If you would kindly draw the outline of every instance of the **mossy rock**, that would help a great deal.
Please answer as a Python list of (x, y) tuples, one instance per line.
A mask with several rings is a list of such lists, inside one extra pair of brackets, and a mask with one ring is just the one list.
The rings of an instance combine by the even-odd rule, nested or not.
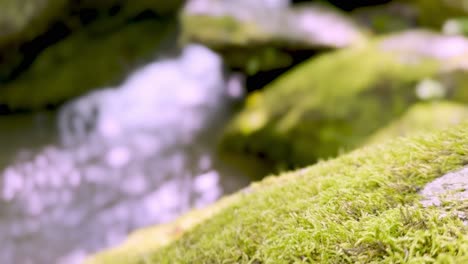
[(354, 19), (374, 33), (381, 34), (406, 30), (417, 27), (418, 23), (418, 15), (417, 9), (406, 1), (392, 1), (392, 2), (382, 5), (373, 6), (357, 8), (351, 12), (351, 15)]
[(167, 1), (139, 0), (132, 1), (128, 0), (105, 0), (99, 1), (85, 0), (81, 1), (63, 0), (20, 0), (16, 1), (0, 0), (0, 83), (4, 84), (15, 79), (28, 69), (33, 61), (48, 47), (61, 41), (70, 35), (86, 30), (90, 27), (99, 28), (103, 35), (121, 28), (130, 22), (160, 18), (174, 19), (177, 11), (182, 4), (183, 0)]
[[(468, 53), (468, 40), (458, 37), (446, 37), (423, 31), (412, 31), (381, 38), (367, 45), (341, 50), (314, 58), (302, 64), (280, 77), (261, 91), (253, 93), (248, 97), (244, 107), (227, 128), (221, 144), (221, 150), (226, 157), (232, 156), (250, 158), (254, 158), (281, 169), (311, 164), (319, 159), (332, 157), (343, 151), (349, 150), (363, 143), (365, 139), (378, 129), (402, 114), (411, 105), (419, 100), (415, 89), (420, 81), (431, 77), (444, 79), (447, 85), (441, 84), (445, 97), (466, 100), (466, 85), (463, 60), (458, 60)], [(453, 53), (439, 49), (453, 41), (460, 44), (459, 49)], [(461, 73), (456, 79), (449, 75), (454, 72)]]
[[(292, 51), (335, 49), (353, 45), (365, 41), (365, 34), (354, 22), (339, 11), (328, 6), (315, 4), (311, 5), (302, 5), (291, 7), (269, 7), (255, 2), (239, 1), (234, 2), (214, 0), (207, 0), (202, 9), (197, 1), (189, 2), (180, 15), (181, 25), (181, 43), (194, 42), (201, 43), (219, 52), (223, 55), (228, 66), (236, 69), (240, 69), (252, 75), (260, 71), (266, 71), (289, 66), (293, 63)], [(334, 25), (332, 30), (322, 26), (315, 26), (325, 24)]]
[(466, 213), (466, 202), (461, 200), (459, 205), (451, 203), (457, 210), (421, 206), (422, 197), (417, 193), (429, 182), (450, 172), (463, 168), (468, 162), (468, 122), (448, 130), (409, 138), (403, 138), (361, 149), (332, 160), (275, 177), (270, 177), (226, 198), (202, 211), (202, 219), (196, 214), (188, 214), (172, 224), (139, 231), (120, 247), (100, 253), (88, 260), (87, 264), (176, 263), (465, 263), (468, 259), (468, 243), (467, 228), (459, 214), (459, 208)]
[(412, 106), (400, 117), (375, 133), (366, 140), (366, 144), (378, 144), (390, 139), (398, 137), (404, 137), (433, 132), (437, 130), (445, 129), (459, 124), (468, 120), (468, 107), (463, 104), (446, 101), (436, 101), (432, 102), (425, 102), (417, 103)]
[(411, 0), (415, 5), (418, 9), (419, 13), (419, 20), (420, 24), (438, 29), (440, 29), (443, 24), (447, 19), (457, 17), (464, 16), (468, 15), (468, 7), (465, 1), (458, 1), (436, 0)]
[(28, 40), (36, 36), (46, 30), (50, 23), (64, 13), (65, 8), (67, 4), (67, 0), (18, 0), (14, 1), (6, 0), (0, 0), (0, 48), (10, 41), (23, 41)]
[(84, 30), (71, 36), (55, 45), (48, 47), (34, 62), (31, 68), (17, 79), (0, 87), (0, 105), (6, 105), (10, 110), (37, 109), (47, 106), (60, 104), (66, 100), (82, 94), (91, 89), (115, 84), (126, 74), (132, 70), (139, 64), (146, 61), (149, 57), (154, 56), (161, 42), (174, 27), (174, 21), (154, 21), (150, 20), (131, 24), (108, 34)]
[(134, 1), (124, 0), (109, 0), (99, 1), (85, 0), (78, 3), (68, 0), (0, 0), (0, 47), (10, 42), (24, 42), (33, 38), (47, 30), (51, 23), (60, 20), (68, 20), (67, 16), (72, 16), (71, 11), (76, 12), (81, 9), (93, 9), (106, 11), (114, 7), (118, 9), (129, 17), (136, 15), (146, 10), (152, 10), (157, 13), (163, 14), (172, 13), (178, 10), (182, 3), (182, 0), (168, 1), (138, 0)]
[(156, 13), (162, 15), (169, 15), (173, 14), (177, 12), (184, 2), (184, 0), (159, 1), (149, 0), (103, 0), (99, 1), (91, 0), (81, 0), (79, 4), (81, 8), (91, 8), (103, 10), (107, 10), (113, 8), (118, 8), (123, 9), (123, 11), (129, 14), (137, 14), (143, 11), (147, 10), (151, 10)]

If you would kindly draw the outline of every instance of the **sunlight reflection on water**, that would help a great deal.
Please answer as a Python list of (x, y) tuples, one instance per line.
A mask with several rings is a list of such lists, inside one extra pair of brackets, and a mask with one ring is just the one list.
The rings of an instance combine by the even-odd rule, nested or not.
[(2, 243), (0, 254), (3, 263), (77, 263), (89, 252), (118, 243), (132, 230), (142, 226), (169, 221), (193, 207), (200, 207), (215, 201), (226, 191), (230, 192), (246, 184), (246, 180), (222, 164), (213, 155), (215, 142), (223, 122), (229, 115), (230, 105), (233, 101), (232, 95), (238, 96), (242, 95), (238, 79), (232, 79), (228, 82), (223, 78), (222, 63), (218, 56), (202, 46), (193, 45), (186, 47), (179, 58), (164, 60), (147, 65), (133, 74), (119, 88), (109, 88), (93, 92), (66, 105), (59, 113), (59, 127), (60, 143), (45, 146), (38, 153), (26, 152), (18, 156), (15, 162), (5, 168), (0, 177), (0, 239)]

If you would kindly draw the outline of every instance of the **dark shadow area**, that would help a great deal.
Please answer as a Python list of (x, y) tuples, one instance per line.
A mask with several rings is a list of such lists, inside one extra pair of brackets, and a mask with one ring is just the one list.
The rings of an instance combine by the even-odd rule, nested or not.
[(246, 88), (248, 92), (256, 90), (261, 89), (281, 75), (286, 72), (293, 68), (297, 65), (303, 62), (312, 57), (318, 53), (318, 51), (312, 50), (287, 50), (285, 52), (292, 56), (292, 64), (286, 67), (279, 68), (267, 71), (261, 71), (251, 76), (247, 76), (246, 81)]
[[(329, 0), (328, 2), (341, 9), (348, 11), (361, 7), (377, 5), (383, 4), (391, 2), (391, 0), (360, 0), (356, 1), (338, 0)], [(294, 0), (291, 2), (295, 3), (308, 2), (312, 2), (309, 0)]]

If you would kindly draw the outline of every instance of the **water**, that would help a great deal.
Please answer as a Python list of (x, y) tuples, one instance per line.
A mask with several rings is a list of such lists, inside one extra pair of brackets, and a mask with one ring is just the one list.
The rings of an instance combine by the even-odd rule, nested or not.
[[(226, 81), (223, 75), (221, 58), (204, 47), (194, 45), (186, 47), (179, 58), (161, 60), (148, 65), (135, 72), (119, 87), (111, 87), (93, 92), (66, 105), (57, 113), (43, 113), (19, 117), (0, 117), (0, 142), (2, 146), (0, 181), (0, 258), (3, 263), (80, 263), (85, 255), (121, 242), (129, 232), (138, 227), (170, 221), (191, 208), (200, 207), (213, 202), (224, 193), (233, 191), (247, 184), (248, 179), (219, 161), (214, 154), (216, 141), (224, 123), (230, 117), (232, 102), (241, 94), (240, 83), (234, 79)], [(54, 120), (58, 120), (58, 132)]]

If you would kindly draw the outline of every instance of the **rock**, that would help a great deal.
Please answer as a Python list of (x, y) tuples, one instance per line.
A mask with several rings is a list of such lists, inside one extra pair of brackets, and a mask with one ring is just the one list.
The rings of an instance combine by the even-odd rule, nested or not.
[(465, 167), (460, 170), (448, 173), (438, 178), (424, 186), (424, 187), (420, 193), (423, 196), (422, 203), (425, 207), (432, 206), (441, 206), (445, 203), (448, 203), (456, 201), (463, 201), (468, 200), (468, 168)]
[(282, 168), (288, 168), (310, 164), (319, 159), (333, 157), (341, 151), (351, 149), (363, 143), (368, 136), (402, 114), (412, 104), (423, 99), (418, 97), (416, 89), (420, 81), (429, 78), (439, 79), (445, 95), (466, 102), (466, 75), (460, 73), (466, 70), (466, 60), (462, 59), (468, 54), (468, 39), (456, 36), (444, 36), (424, 31), (410, 31), (379, 38), (368, 45), (340, 50), (311, 59), (288, 72), (260, 91), (249, 96), (243, 109), (227, 128), (221, 146), (224, 153), (242, 157), (255, 157), (260, 161)]
[(21, 0), (17, 1), (0, 1), (0, 81), (5, 80), (23, 60), (23, 56), (20, 50), (21, 44), (32, 40), (39, 35), (45, 32), (64, 12), (67, 2), (66, 0)]
[(425, 185), (424, 187), (420, 192), (422, 197), (421, 204), (425, 207), (436, 207), (441, 210), (441, 217), (457, 217), (462, 221), (465, 226), (468, 225), (468, 212), (467, 208), (468, 196), (468, 167), (461, 168), (462, 169), (448, 173)]
[(400, 117), (375, 133), (366, 140), (366, 144), (377, 144), (393, 138), (411, 136), (424, 133), (428, 133), (454, 126), (468, 120), (468, 107), (462, 104), (447, 101), (428, 102), (418, 103), (413, 105)]
[(108, 27), (122, 26), (126, 21), (145, 13), (152, 12), (160, 16), (167, 16), (175, 13), (182, 4), (182, 0), (168, 1), (156, 1), (138, 0), (134, 1), (120, 0), (93, 1), (89, 0), (80, 1), (60, 0), (22, 0), (18, 1), (0, 1), (0, 61), (0, 81), (4, 82), (12, 79), (20, 67), (24, 67), (28, 60), (33, 60), (36, 55), (46, 47), (55, 43), (70, 34), (81, 29), (91, 23), (100, 20)]
[[(54, 0), (22, 0), (18, 1), (0, 1), (0, 98), (5, 93), (15, 93), (8, 91), (1, 91), (15, 85), (18, 79), (28, 79), (29, 73), (24, 72), (38, 70), (33, 68), (37, 65), (45, 62), (36, 62), (36, 59), (43, 60), (51, 54), (50, 50), (60, 46), (72, 46), (73, 39), (81, 41), (80, 46), (87, 46), (88, 44), (83, 43), (85, 37), (90, 42), (95, 41), (92, 35), (101, 37), (111, 35), (120, 30), (125, 31), (124, 27), (136, 21), (149, 20), (156, 21), (154, 31), (148, 33), (155, 36), (159, 34), (160, 27), (158, 22), (173, 23), (171, 18), (181, 5), (183, 0), (169, 1), (158, 1), (138, 0), (134, 1), (118, 0), (92, 1), (88, 0), (80, 1)], [(144, 36), (138, 41), (149, 41), (148, 46), (152, 43), (149, 36)], [(137, 42), (139, 38), (132, 40), (124, 40), (128, 43)], [(57, 99), (53, 98), (48, 104), (55, 104)], [(101, 42), (102, 38), (97, 38), (96, 42)], [(105, 82), (110, 82), (113, 80), (108, 78)], [(115, 57), (124, 56), (128, 55), (122, 54)], [(46, 103), (40, 103), (42, 108)], [(141, 43), (132, 45), (145, 45)], [(71, 49), (78, 51), (77, 47)], [(96, 45), (91, 43), (90, 47)], [(50, 54), (43, 55), (42, 52)], [(61, 44), (62, 40), (66, 44)], [(23, 105), (28, 109), (28, 105)], [(91, 36), (84, 37), (87, 34)], [(4, 99), (3, 103), (8, 99)]]
[(128, 25), (112, 33), (104, 34), (97, 32), (83, 30), (54, 45), (47, 48), (34, 62), (28, 71), (22, 74), (19, 78), (4, 85), (0, 89), (0, 105), (4, 105), (11, 110), (21, 110), (38, 109), (59, 104), (66, 100), (82, 94), (91, 89), (114, 84), (133, 68), (147, 58), (153, 56), (161, 42), (174, 26), (174, 22), (166, 21), (159, 22), (150, 20)]
[(241, 191), (224, 199), (212, 206), (186, 215), (171, 224), (139, 230), (119, 247), (98, 254), (88, 259), (88, 264), (175, 263), (215, 263), (228, 262), (289, 263), (296, 262), (329, 263), (419, 262), (423, 256), (425, 262), (444, 263), (465, 263), (468, 259), (468, 241), (464, 235), (466, 227), (456, 214), (442, 212), (437, 208), (421, 206), (418, 191), (426, 184), (443, 175), (462, 169), (468, 160), (468, 124), (463, 124), (442, 132), (411, 138), (403, 138), (380, 145), (365, 148), (326, 162), (275, 177), (270, 177), (249, 187), (249, 192)]
[(228, 65), (234, 68), (240, 68), (250, 74), (254, 74), (259, 71), (265, 71), (288, 66), (292, 64), (292, 58), (287, 50), (312, 50), (333, 48), (340, 48), (357, 44), (363, 41), (364, 35), (354, 22), (338, 11), (327, 6), (315, 4), (289, 7), (287, 1), (245, 1), (207, 0), (190, 0), (181, 13), (182, 33), (182, 42), (199, 42), (222, 53)]

